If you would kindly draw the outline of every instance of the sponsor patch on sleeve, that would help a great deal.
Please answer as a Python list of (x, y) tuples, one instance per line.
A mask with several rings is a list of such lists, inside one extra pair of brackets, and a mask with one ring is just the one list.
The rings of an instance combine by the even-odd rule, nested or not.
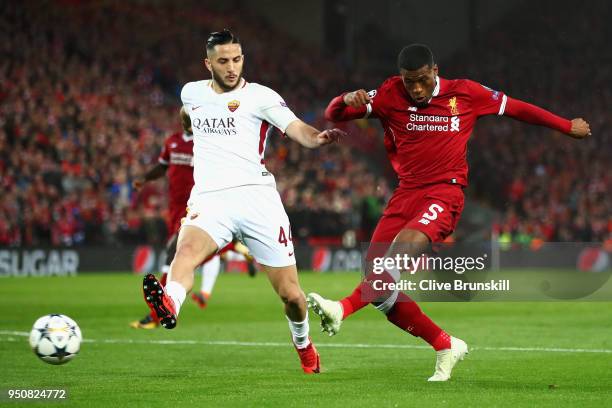
[(491, 98), (494, 100), (498, 100), (500, 96), (500, 92), (481, 84), (482, 87), (491, 92)]

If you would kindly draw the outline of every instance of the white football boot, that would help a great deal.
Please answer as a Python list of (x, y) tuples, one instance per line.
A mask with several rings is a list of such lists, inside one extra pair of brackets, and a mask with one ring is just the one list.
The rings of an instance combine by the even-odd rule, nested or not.
[(436, 352), (436, 358), (435, 373), (427, 380), (431, 382), (437, 382), (448, 381), (451, 377), (451, 372), (458, 361), (463, 360), (465, 356), (469, 353), (467, 345), (463, 340), (451, 336), (451, 348), (449, 349), (441, 350)]
[(343, 313), (343, 309), (341, 303), (338, 301), (327, 300), (316, 293), (310, 293), (307, 297), (307, 304), (321, 319), (321, 323), (322, 331), (328, 332), (329, 336), (335, 335), (339, 330), (342, 323)]

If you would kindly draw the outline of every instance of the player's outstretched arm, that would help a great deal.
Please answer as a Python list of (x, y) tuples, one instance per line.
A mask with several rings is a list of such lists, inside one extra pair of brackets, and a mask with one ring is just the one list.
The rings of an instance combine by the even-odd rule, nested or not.
[(581, 118), (569, 120), (558, 116), (546, 110), (531, 104), (515, 99), (508, 97), (504, 113), (505, 115), (527, 123), (543, 126), (560, 131), (572, 137), (580, 139), (590, 135), (591, 133), (589, 124)]
[(371, 103), (371, 98), (365, 90), (361, 89), (356, 91), (343, 94), (332, 99), (325, 111), (325, 116), (326, 120), (334, 122), (346, 121), (363, 118), (368, 115), (368, 110), (367, 106)]
[(315, 148), (332, 143), (337, 142), (342, 137), (346, 136), (345, 132), (336, 128), (320, 131), (298, 119), (291, 122), (284, 132), (290, 138), (308, 148)]

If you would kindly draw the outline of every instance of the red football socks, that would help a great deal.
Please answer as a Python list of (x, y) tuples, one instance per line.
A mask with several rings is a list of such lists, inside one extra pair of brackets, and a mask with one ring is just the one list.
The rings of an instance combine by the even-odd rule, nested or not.
[(349, 296), (348, 296), (339, 301), (341, 302), (343, 309), (343, 320), (347, 318), (350, 315), (361, 309), (370, 303), (369, 301), (365, 300), (362, 291), (370, 290), (370, 286), (366, 281), (362, 281)]
[(392, 295), (393, 291), (389, 290), (375, 290), (372, 281), (381, 281), (384, 283), (391, 283), (395, 281), (389, 273), (375, 274), (371, 273), (359, 284), (351, 294), (340, 301), (343, 308), (343, 320), (372, 302), (380, 302)]
[(429, 317), (425, 315), (417, 304), (404, 293), (400, 293), (396, 303), (387, 315), (387, 319), (399, 328), (408, 332), (414, 336), (420, 337), (428, 343), (437, 351), (450, 348), (450, 336), (432, 321)]
[[(420, 337), (428, 343), (437, 351), (450, 348), (451, 347), (450, 336), (432, 321), (409, 296), (400, 292), (396, 302), (387, 315), (387, 319), (392, 323), (401, 329), (406, 331), (415, 336)], [(352, 314), (363, 308), (383, 293), (375, 291), (368, 281), (362, 281), (349, 296), (343, 298), (340, 302), (343, 308), (343, 320)]]

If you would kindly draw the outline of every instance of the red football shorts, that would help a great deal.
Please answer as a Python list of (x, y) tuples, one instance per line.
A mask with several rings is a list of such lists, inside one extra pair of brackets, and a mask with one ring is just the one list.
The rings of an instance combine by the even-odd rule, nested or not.
[(454, 184), (440, 183), (417, 188), (397, 188), (389, 202), (371, 238), (371, 243), (391, 243), (399, 232), (403, 229), (415, 229), (427, 235), (431, 242), (441, 242), (454, 231), (464, 206), (464, 196), (462, 186)]

